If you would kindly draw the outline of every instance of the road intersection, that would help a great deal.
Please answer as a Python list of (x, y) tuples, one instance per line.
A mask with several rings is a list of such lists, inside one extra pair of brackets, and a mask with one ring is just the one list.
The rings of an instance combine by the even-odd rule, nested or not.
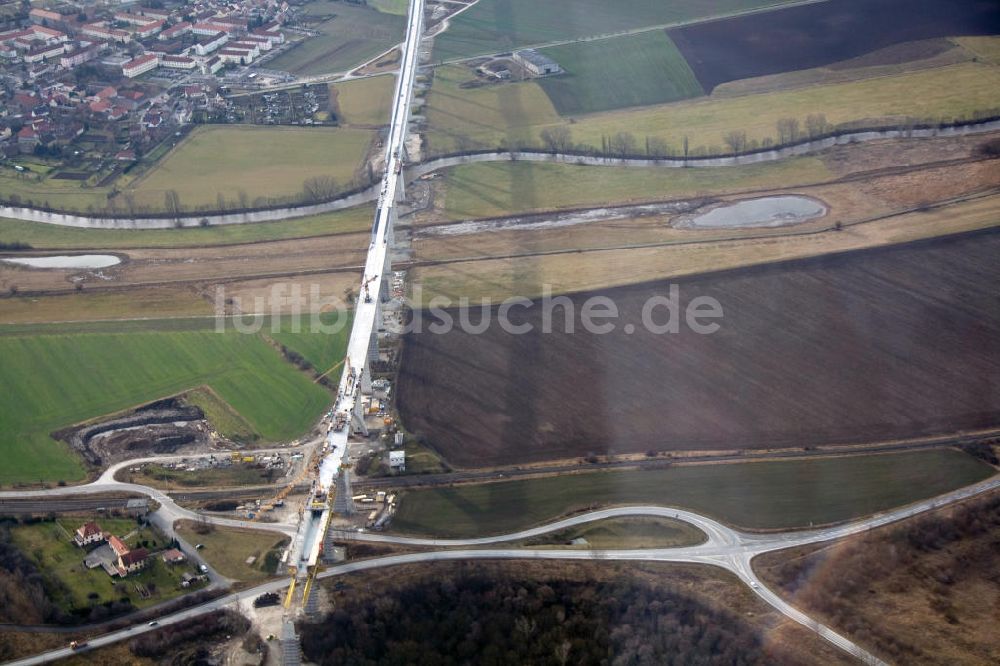
[[(868, 531), (1000, 488), (1000, 474), (985, 481), (910, 505), (841, 525), (812, 530), (775, 533), (748, 533), (727, 526), (711, 518), (679, 508), (652, 506), (617, 507), (588, 512), (541, 526), (508, 534), (471, 539), (435, 539), (356, 532), (338, 533), (334, 535), (361, 541), (452, 549), (426, 551), (357, 561), (333, 566), (317, 575), (322, 579), (401, 565), (433, 562), (514, 559), (629, 561), (692, 563), (719, 567), (731, 572), (750, 587), (757, 596), (790, 619), (804, 626), (865, 663), (884, 664), (881, 660), (850, 640), (797, 609), (763, 584), (753, 570), (751, 562), (758, 555), (797, 546), (827, 542)], [(674, 548), (606, 550), (567, 550), (487, 547), (533, 537), (600, 520), (626, 516), (664, 517), (685, 521), (703, 531), (707, 538), (700, 545)], [(161, 618), (158, 627), (166, 626), (225, 608), (268, 592), (278, 592), (288, 587), (289, 579), (280, 579), (237, 592)], [(104, 646), (154, 629), (145, 624), (90, 639), (88, 649)], [(17, 661), (12, 664), (41, 664), (69, 656), (74, 651), (64, 648)], [(295, 529), (288, 525), (263, 525), (251, 523), (247, 527), (287, 532)], [(208, 522), (223, 525), (242, 522), (207, 516)], [(123, 485), (141, 489), (146, 487), (117, 483), (117, 490)], [(4, 495), (21, 495), (25, 493), (0, 493)]]

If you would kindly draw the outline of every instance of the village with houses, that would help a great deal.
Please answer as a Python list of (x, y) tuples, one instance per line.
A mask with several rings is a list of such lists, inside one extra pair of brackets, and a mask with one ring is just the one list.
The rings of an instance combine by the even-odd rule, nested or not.
[[(54, 177), (82, 181), (91, 186), (108, 186), (145, 156), (153, 162), (181, 139), (194, 122), (246, 122), (240, 106), (225, 99), (230, 86), (252, 82), (256, 75), (246, 67), (287, 47), (282, 27), (290, 12), (288, 3), (277, 0), (249, 0), (238, 2), (203, 0), (186, 4), (148, 0), (138, 4), (54, 2), (0, 4), (0, 53), (0, 160), (34, 156), (59, 162)], [(288, 96), (273, 100), (269, 123), (295, 123), (301, 115), (312, 115), (313, 99), (300, 110)], [(7, 177), (34, 179), (44, 176), (28, 166), (8, 161), (0, 164)], [(8, 203), (46, 206), (44, 201), (28, 202), (15, 193)]]

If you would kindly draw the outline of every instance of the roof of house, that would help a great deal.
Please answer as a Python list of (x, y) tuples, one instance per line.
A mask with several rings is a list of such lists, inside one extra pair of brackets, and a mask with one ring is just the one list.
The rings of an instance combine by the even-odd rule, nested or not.
[(128, 546), (120, 539), (116, 536), (112, 535), (108, 540), (111, 547), (117, 554), (121, 555), (129, 552)]
[(82, 537), (89, 537), (103, 532), (99, 525), (95, 522), (91, 522), (84, 523), (77, 531)]
[(177, 549), (170, 549), (162, 553), (162, 558), (166, 561), (181, 561), (186, 559), (185, 555)]
[(149, 555), (148, 549), (143, 548), (139, 548), (120, 555), (121, 564), (126, 567), (144, 561)]

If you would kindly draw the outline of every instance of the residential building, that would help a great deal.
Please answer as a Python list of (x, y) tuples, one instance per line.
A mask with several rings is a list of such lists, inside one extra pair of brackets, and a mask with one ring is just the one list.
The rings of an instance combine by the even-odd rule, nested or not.
[(158, 36), (158, 40), (168, 41), (190, 32), (192, 28), (192, 23), (182, 21), (162, 31)]
[(159, 66), (159, 55), (151, 53), (137, 57), (121, 66), (123, 75), (129, 78), (133, 78), (155, 69)]
[(87, 522), (77, 529), (74, 536), (74, 540), (76, 544), (82, 547), (94, 543), (99, 543), (105, 539), (104, 532), (96, 522)]
[(143, 40), (154, 35), (161, 31), (165, 25), (165, 21), (161, 20), (157, 20), (137, 27), (134, 33)]
[(142, 569), (146, 564), (149, 554), (148, 550), (144, 548), (140, 548), (119, 555), (118, 564), (120, 576), (124, 577), (129, 574)]
[(161, 556), (163, 561), (168, 564), (176, 564), (186, 562), (186, 557), (179, 549), (170, 549), (163, 552)]
[(194, 69), (196, 65), (196, 61), (192, 58), (186, 56), (166, 55), (160, 59), (160, 65), (169, 68), (190, 70)]
[(209, 35), (205, 36), (196, 43), (194, 47), (197, 55), (204, 56), (215, 51), (228, 42), (229, 36), (223, 32), (216, 32)]
[(130, 43), (132, 40), (132, 34), (124, 30), (107, 27), (104, 22), (99, 22), (84, 25), (81, 29), (81, 34), (98, 38), (105, 39), (119, 43)]
[(116, 536), (112, 535), (107, 539), (109, 544), (116, 556), (120, 557), (130, 552), (129, 547), (120, 539)]

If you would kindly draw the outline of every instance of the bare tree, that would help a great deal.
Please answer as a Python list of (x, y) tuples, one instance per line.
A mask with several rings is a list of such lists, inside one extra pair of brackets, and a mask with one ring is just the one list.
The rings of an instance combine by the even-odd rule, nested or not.
[(572, 134), (569, 128), (561, 126), (546, 128), (541, 131), (540, 137), (551, 152), (566, 152), (572, 145)]
[(776, 123), (779, 139), (779, 143), (788, 143), (797, 140), (799, 136), (799, 121), (794, 118), (781, 118)]
[(337, 191), (337, 187), (333, 178), (329, 176), (317, 176), (305, 180), (303, 184), (303, 192), (304, 196), (307, 201), (316, 203), (333, 197)]
[(742, 153), (745, 149), (747, 144), (747, 136), (745, 130), (734, 130), (729, 132), (724, 136), (724, 140), (734, 154)]
[(818, 137), (824, 134), (829, 128), (826, 118), (824, 114), (809, 114), (806, 120), (806, 130), (810, 138)]
[(635, 154), (637, 142), (633, 134), (627, 132), (617, 132), (609, 141), (611, 152), (623, 157)]
[(247, 209), (249, 206), (249, 198), (245, 190), (241, 189), (238, 192), (239, 204), (241, 209)]
[(646, 151), (648, 156), (653, 157), (667, 157), (670, 153), (670, 148), (666, 140), (660, 137), (652, 136), (654, 137), (647, 137), (646, 144)]
[(181, 210), (180, 198), (178, 192), (172, 189), (165, 192), (165, 207), (168, 212), (176, 216)]

